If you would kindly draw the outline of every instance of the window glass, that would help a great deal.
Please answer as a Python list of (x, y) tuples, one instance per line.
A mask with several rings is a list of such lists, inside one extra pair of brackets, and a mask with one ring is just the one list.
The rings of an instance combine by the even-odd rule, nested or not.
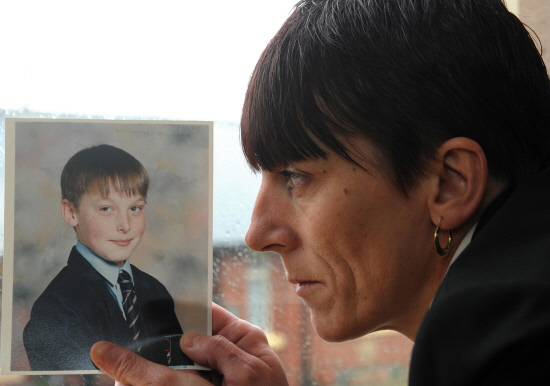
[[(266, 44), (286, 18), (296, 0), (242, 0), (180, 1), (158, 0), (154, 2), (98, 0), (91, 2), (18, 0), (3, 3), (1, 29), (3, 55), (0, 65), (0, 184), (4, 183), (4, 117), (30, 117), (135, 119), (214, 120), (214, 301), (264, 329), (272, 346), (282, 359), (291, 385), (406, 385), (411, 342), (394, 332), (380, 332), (349, 342), (334, 344), (323, 342), (312, 329), (307, 309), (286, 281), (280, 259), (273, 253), (262, 254), (251, 251), (243, 244), (260, 178), (247, 168), (239, 147), (238, 123), (247, 83), (256, 61)], [(106, 376), (86, 375), (80, 376), (0, 376), (1, 385), (113, 385)], [(532, 0), (508, 1), (525, 22), (537, 32), (543, 43), (550, 45), (550, 29), (545, 22), (550, 16), (549, 4)], [(3, 218), (4, 188), (0, 192), (0, 214)]]

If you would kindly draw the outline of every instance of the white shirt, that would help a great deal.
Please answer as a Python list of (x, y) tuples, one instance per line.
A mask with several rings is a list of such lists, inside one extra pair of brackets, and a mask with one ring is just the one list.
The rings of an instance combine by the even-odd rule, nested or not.
[(119, 272), (122, 270), (126, 271), (130, 275), (133, 285), (133, 276), (129, 259), (125, 261), (120, 269), (119, 269), (117, 265), (112, 262), (102, 258), (89, 248), (77, 241), (76, 249), (92, 266), (99, 274), (105, 278), (105, 282), (110, 292), (118, 303), (120, 309), (124, 318), (126, 318), (122, 305), (123, 298), (122, 296), (122, 292), (118, 283)]
[(452, 264), (456, 261), (459, 256), (470, 243), (471, 241), (476, 228), (479, 222), (476, 222), (472, 228), (470, 229), (461, 242), (458, 247), (453, 257), (448, 266), (446, 272), (445, 276), (446, 275), (450, 268)]

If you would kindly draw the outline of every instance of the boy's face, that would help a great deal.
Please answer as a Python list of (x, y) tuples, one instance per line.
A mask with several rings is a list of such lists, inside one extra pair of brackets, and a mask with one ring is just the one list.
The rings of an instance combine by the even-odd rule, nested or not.
[(140, 241), (146, 226), (144, 211), (145, 201), (141, 195), (126, 196), (123, 192), (122, 196), (113, 189), (107, 197), (102, 196), (97, 190), (83, 194), (78, 210), (67, 200), (62, 201), (62, 212), (65, 221), (76, 229), (78, 240), (101, 257), (115, 263), (120, 267), (129, 257)]

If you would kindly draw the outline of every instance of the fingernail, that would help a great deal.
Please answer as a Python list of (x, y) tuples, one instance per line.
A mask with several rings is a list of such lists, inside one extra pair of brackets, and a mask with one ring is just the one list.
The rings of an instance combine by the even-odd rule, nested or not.
[(196, 334), (192, 333), (187, 333), (183, 335), (183, 345), (190, 348), (194, 346), (194, 342), (197, 336)]
[(96, 364), (106, 363), (106, 357), (108, 354), (113, 348), (112, 344), (108, 342), (102, 341), (103, 342), (96, 343), (92, 348), (92, 356)]

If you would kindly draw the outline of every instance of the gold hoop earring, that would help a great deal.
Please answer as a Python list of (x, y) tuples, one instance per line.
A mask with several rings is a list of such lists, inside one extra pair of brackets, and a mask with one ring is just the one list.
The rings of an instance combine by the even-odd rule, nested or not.
[(440, 221), (438, 226), (436, 227), (434, 235), (434, 240), (436, 249), (438, 254), (443, 257), (447, 255), (450, 251), (452, 242), (452, 234), (450, 229), (449, 231), (448, 244), (446, 248), (443, 249), (440, 244), (439, 239), (439, 234), (443, 219), (444, 218), (440, 217)]

